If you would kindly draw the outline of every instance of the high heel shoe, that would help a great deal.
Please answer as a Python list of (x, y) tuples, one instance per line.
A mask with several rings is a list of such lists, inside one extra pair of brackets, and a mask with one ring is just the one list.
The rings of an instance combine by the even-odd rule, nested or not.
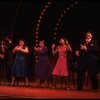
[(11, 85), (12, 86), (16, 85), (12, 82)]
[(28, 87), (29, 85), (29, 83), (26, 83), (25, 86)]

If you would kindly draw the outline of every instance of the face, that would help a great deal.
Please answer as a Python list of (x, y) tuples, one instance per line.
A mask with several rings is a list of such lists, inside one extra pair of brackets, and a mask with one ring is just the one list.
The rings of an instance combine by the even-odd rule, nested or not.
[(44, 47), (44, 45), (43, 41), (40, 41), (39, 45), (40, 47)]
[(92, 35), (89, 31), (86, 35), (87, 40), (88, 39), (91, 39), (92, 37)]
[(20, 46), (24, 46), (24, 44), (25, 44), (23, 40), (20, 40), (19, 44)]
[(63, 38), (61, 38), (59, 42), (60, 44), (64, 44), (65, 42)]

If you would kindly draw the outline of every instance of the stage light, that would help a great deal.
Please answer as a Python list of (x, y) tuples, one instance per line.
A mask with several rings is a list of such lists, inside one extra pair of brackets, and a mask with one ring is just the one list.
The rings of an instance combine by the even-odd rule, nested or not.
[(56, 35), (56, 32), (54, 32), (54, 35)]
[(38, 42), (38, 40), (35, 41)]
[(60, 23), (57, 23), (57, 27), (59, 24)]
[(60, 17), (59, 20), (57, 21), (60, 21)]
[(76, 5), (78, 2), (75, 2)]
[(43, 16), (38, 17), (41, 19), (42, 17)]
[(63, 14), (60, 16), (63, 17)]
[(45, 14), (43, 13), (42, 11), (41, 15)]
[(37, 26), (36, 30), (38, 31), (39, 29)]
[(52, 4), (50, 3), (52, 2), (48, 2), (48, 5)]
[(37, 36), (34, 38), (38, 39), (38, 36)]
[(57, 27), (54, 29), (57, 30)]
[(73, 7), (73, 4), (71, 4), (71, 7)]
[(66, 11), (63, 12), (66, 13)]
[(42, 22), (40, 21), (42, 20), (38, 20), (38, 23)]
[[(68, 10), (72, 7), (74, 7), (74, 4), (73, 6), (74, 3), (76, 4), (78, 3), (76, 2), (73, 3), (73, 4), (71, 4), (70, 7), (66, 7), (63, 11), (63, 14), (60, 15), (57, 22), (56, 27), (54, 29), (57, 31), (58, 28), (59, 30), (58, 25), (60, 25), (61, 21), (64, 16), (64, 15), (67, 11)], [(54, 36), (54, 41), (56, 39)], [(54, 31), (54, 35), (55, 37), (55, 33)]]
[(45, 8), (48, 8), (48, 5), (46, 5)]
[(38, 45), (39, 44), (35, 44), (36, 48)]
[(56, 40), (56, 37), (54, 37), (54, 40)]
[(39, 56), (34, 57), (37, 59), (38, 57)]
[(37, 24), (37, 26), (38, 28), (40, 24)]
[(43, 12), (47, 11), (45, 10), (47, 9), (43, 9)]
[(36, 35), (38, 35), (38, 32), (36, 32)]
[(38, 61), (39, 60), (36, 60), (36, 64)]
[(69, 10), (69, 7), (66, 9)]
[[(35, 36), (36, 34), (35, 41), (36, 42), (35, 45), (37, 48), (38, 46), (38, 37), (39, 31), (38, 33), (39, 29), (40, 23), (42, 20), (42, 16), (43, 18), (44, 13), (50, 4), (52, 2), (49, 1), (45, 6), (45, 8), (43, 8), (42, 12), (41, 12), (39, 17), (38, 20), (36, 29), (36, 33)], [(35, 61), (38, 62), (38, 60)]]

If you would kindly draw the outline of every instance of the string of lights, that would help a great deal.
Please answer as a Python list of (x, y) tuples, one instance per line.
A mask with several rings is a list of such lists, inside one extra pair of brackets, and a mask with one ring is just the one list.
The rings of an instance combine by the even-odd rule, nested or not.
[(72, 8), (79, 3), (76, 1), (69, 6), (70, 7), (65, 8), (61, 14), (60, 15), (55, 26), (54, 31), (54, 37), (53, 38), (55, 42), (56, 39), (56, 35), (59, 28), (61, 22), (65, 14)]
[[(39, 28), (41, 22), (44, 14), (47, 10), (47, 9), (51, 3), (51, 1), (48, 1), (48, 2), (45, 6), (41, 12), (40, 16), (39, 16), (36, 28), (35, 39), (35, 47), (38, 47), (39, 41), (38, 40)], [(38, 62), (38, 57), (39, 56), (35, 55), (35, 62)]]
[[(47, 9), (51, 3), (51, 1), (49, 1), (45, 6), (41, 12), (40, 16), (39, 16), (36, 28), (35, 39), (35, 47), (38, 47), (39, 41), (38, 41), (39, 27), (42, 20), (44, 14), (47, 10)], [(78, 2), (74, 1), (76, 2), (73, 3), (68, 7), (63, 10), (63, 13), (61, 13), (57, 21), (56, 25), (54, 29), (54, 37), (53, 37), (55, 42), (56, 38), (56, 35), (61, 22), (65, 14), (72, 8), (76, 5), (77, 5)], [(38, 56), (36, 54), (35, 59), (35, 61), (38, 62)]]

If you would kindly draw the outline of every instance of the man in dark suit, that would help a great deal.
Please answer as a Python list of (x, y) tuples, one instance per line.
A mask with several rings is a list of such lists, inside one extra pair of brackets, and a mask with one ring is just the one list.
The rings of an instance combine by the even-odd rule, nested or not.
[(95, 40), (92, 39), (92, 34), (91, 32), (87, 32), (86, 35), (85, 41), (82, 41), (84, 42), (80, 44), (80, 46), (79, 50), (76, 51), (76, 56), (78, 57), (78, 61), (77, 64), (78, 62), (77, 71), (77, 90), (82, 90), (85, 76), (85, 73), (87, 70), (90, 76), (90, 78), (92, 85), (93, 92), (94, 90), (95, 92), (98, 88), (98, 82), (96, 72), (96, 58), (95, 54), (97, 49), (97, 45)]

